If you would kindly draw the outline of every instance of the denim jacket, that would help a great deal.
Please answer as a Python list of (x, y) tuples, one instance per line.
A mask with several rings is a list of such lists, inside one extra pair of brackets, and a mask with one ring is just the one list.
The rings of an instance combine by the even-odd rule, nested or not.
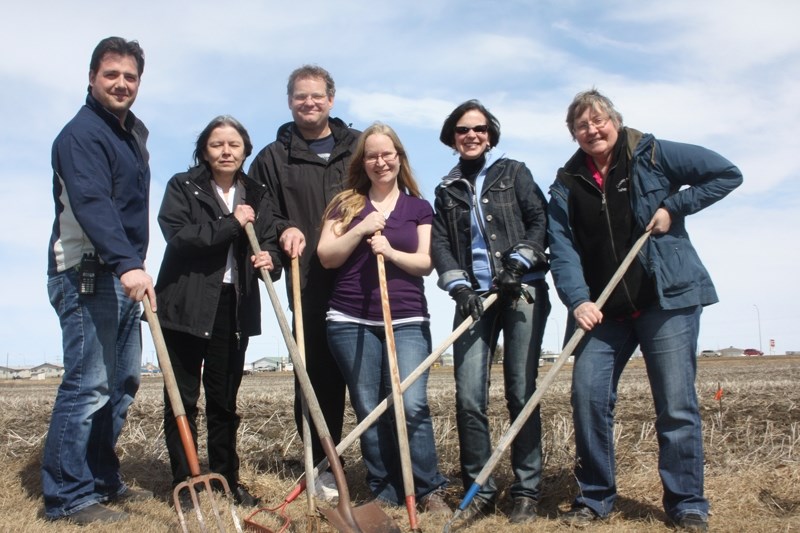
[[(664, 206), (672, 217), (670, 230), (664, 234), (651, 236), (638, 256), (645, 269), (655, 279), (660, 309), (676, 309), (716, 303), (718, 299), (713, 283), (690, 240), (685, 224), (685, 217), (695, 213), (723, 198), (743, 182), (741, 171), (729, 161), (713, 151), (694, 145), (658, 140), (652, 134), (643, 134), (631, 128), (624, 128), (619, 135), (628, 135), (628, 153), (632, 186), (631, 205), (638, 235), (642, 233), (657, 209)], [(576, 178), (569, 168), (561, 168), (550, 190), (551, 197), (548, 208), (548, 231), (551, 259), (551, 272), (560, 298), (570, 312), (583, 302), (590, 301), (590, 291), (583, 274), (583, 268), (591, 268), (591, 259), (582, 257), (573, 239), (570, 211), (569, 190), (565, 181)]]
[(501, 157), (489, 167), (480, 195), (476, 195), (471, 184), (461, 175), (458, 165), (437, 186), (435, 193), (435, 213), (432, 230), (432, 260), (439, 276), (438, 285), (445, 290), (455, 280), (466, 280), (474, 289), (478, 286), (472, 273), (471, 226), (471, 212), (474, 200), (481, 203), (482, 216), (481, 220), (495, 276), (501, 268), (504, 254), (512, 252), (518, 253), (531, 264), (536, 263), (535, 254), (543, 254), (546, 247), (546, 200), (524, 163)]

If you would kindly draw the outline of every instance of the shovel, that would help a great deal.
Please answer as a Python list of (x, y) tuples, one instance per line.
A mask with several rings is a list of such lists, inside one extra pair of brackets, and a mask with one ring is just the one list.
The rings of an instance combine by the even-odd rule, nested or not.
[(383, 254), (377, 254), (377, 260), (381, 300), (388, 359), (396, 424), (406, 506), (409, 518), (409, 525), (412, 532), (419, 532), (416, 509), (415, 491), (406, 420), (397, 359), (397, 354), (392, 322), (385, 266), (385, 260)]
[[(355, 508), (351, 506), (348, 487), (340, 460), (301, 357), (267, 269), (262, 268), (261, 273), (285, 342), (294, 366), (294, 370), (307, 404), (310, 416), (317, 430), (321, 444), (331, 466), (339, 494), (339, 502), (335, 509), (318, 509), (338, 531), (350, 533), (400, 533), (400, 529), (388, 515), (373, 501)], [(248, 223), (245, 229), (254, 253), (260, 252), (260, 247), (252, 225)]]
[[(475, 322), (470, 314), (411, 374), (400, 384), (401, 393), (405, 392), (414, 382), (436, 362), (447, 349)], [(382, 400), (347, 436), (343, 438), (336, 447), (336, 454), (341, 455), (384, 413), (393, 402), (393, 397), (387, 397)], [(286, 522), (280, 532), (284, 532), (289, 520), (285, 513), (285, 508), (299, 496), (306, 487), (306, 480), (302, 478), (291, 492), (278, 507), (266, 510), (274, 513), (279, 512)], [(487, 309), (497, 301), (498, 297), (496, 293), (490, 293), (483, 303), (484, 309)], [(315, 474), (326, 469), (329, 464), (327, 458), (321, 461), (314, 469)], [(258, 510), (244, 520), (248, 526), (252, 525), (248, 521), (251, 517), (262, 510)], [(265, 533), (274, 533), (262, 527), (258, 531)]]
[[(236, 531), (242, 533), (242, 528), (235, 510), (233, 497), (228, 482), (222, 475), (215, 473), (201, 475), (197, 453), (185, 411), (157, 315), (152, 310), (149, 299), (146, 295), (143, 301), (144, 312), (150, 328), (165, 386), (172, 410), (176, 418), (177, 425), (191, 474), (187, 480), (180, 483), (173, 489), (173, 501), (183, 533), (190, 533), (180, 500), (180, 493), (186, 489), (191, 499), (200, 531), (207, 532), (205, 517), (201, 508), (198, 492), (205, 491), (213, 513), (218, 531), (226, 531), (226, 522), (231, 523)], [(220, 506), (214, 494), (216, 489), (211, 482), (224, 490), (231, 516), (231, 520), (224, 520), (220, 512)]]
[[(584, 330), (577, 327), (575, 331), (558, 358), (513, 423), (502, 437), (490, 458), (478, 475), (451, 519), (444, 526), (443, 533), (449, 533), (453, 523), (457, 520), (463, 510), (466, 509), (483, 484), (488, 478), (503, 454), (541, 401), (542, 397), (551, 385), (560, 369), (566, 362), (585, 334)], [(601, 309), (650, 235), (650, 231), (647, 231), (637, 240), (620, 265), (595, 303), (597, 307)]]

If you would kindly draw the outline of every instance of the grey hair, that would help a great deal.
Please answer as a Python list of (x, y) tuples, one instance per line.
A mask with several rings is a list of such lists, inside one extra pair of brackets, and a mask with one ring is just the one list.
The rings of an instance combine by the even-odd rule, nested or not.
[(607, 114), (618, 132), (623, 126), (623, 116), (616, 110), (612, 101), (593, 87), (592, 89), (580, 92), (575, 96), (568, 108), (566, 119), (566, 124), (571, 135), (574, 141), (576, 139), (575, 132), (575, 121), (588, 109), (593, 109)]

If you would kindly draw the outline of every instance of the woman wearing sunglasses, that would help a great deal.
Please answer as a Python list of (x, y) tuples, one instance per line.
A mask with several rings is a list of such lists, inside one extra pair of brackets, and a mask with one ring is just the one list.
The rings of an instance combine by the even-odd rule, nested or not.
[[(459, 161), (438, 186), (435, 193), (435, 214), (432, 231), (432, 258), (439, 277), (438, 283), (456, 302), (454, 324), (459, 324), (470, 315), (477, 322), (454, 343), (456, 400), (462, 479), (465, 488), (469, 488), (492, 453), (487, 414), (490, 368), (500, 332), (504, 339), (503, 369), (506, 399), (512, 423), (534, 392), (544, 327), (550, 310), (548, 290), (544, 277), (547, 270), (546, 245), (546, 200), (525, 164), (490, 153), (500, 139), (500, 123), (479, 101), (471, 100), (458, 106), (444, 122), (439, 139), (459, 154)], [(538, 408), (528, 420), (513, 443), (511, 461), (515, 480), (509, 489), (514, 505), (509, 518), (512, 523), (530, 522), (536, 518), (541, 472), (540, 416)], [(493, 511), (498, 490), (491, 476), (461, 515), (467, 525)], [(482, 301), (487, 292), (498, 290), (500, 298), (494, 306), (484, 310)]]

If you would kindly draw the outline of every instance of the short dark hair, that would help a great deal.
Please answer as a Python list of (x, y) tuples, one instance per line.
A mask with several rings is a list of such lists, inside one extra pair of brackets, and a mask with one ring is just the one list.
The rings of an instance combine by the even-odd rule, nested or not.
[(317, 79), (321, 79), (325, 82), (327, 95), (330, 99), (335, 96), (335, 83), (329, 72), (323, 68), (316, 65), (310, 65), (306, 64), (296, 69), (290, 74), (287, 85), (287, 95), (291, 97), (294, 91), (294, 86), (297, 80), (310, 78)]
[(475, 99), (471, 99), (457, 106), (444, 121), (439, 138), (442, 143), (451, 148), (455, 148), (455, 129), (458, 122), (463, 115), (469, 111), (476, 110), (480, 112), (485, 116), (487, 120), (489, 143), (490, 149), (499, 143), (500, 135), (500, 125), (497, 119), (485, 106)]
[(95, 48), (92, 55), (90, 63), (90, 72), (96, 73), (104, 56), (108, 53), (115, 53), (124, 56), (131, 56), (137, 61), (138, 74), (141, 78), (144, 68), (144, 53), (137, 40), (127, 41), (124, 38), (112, 36), (101, 40)]
[(234, 128), (242, 137), (244, 144), (244, 151), (245, 159), (252, 154), (253, 146), (249, 134), (244, 126), (236, 119), (229, 115), (220, 115), (211, 120), (198, 136), (193, 156), (196, 165), (205, 162), (205, 152), (208, 141), (212, 132), (217, 128), (223, 126), (229, 126)]

